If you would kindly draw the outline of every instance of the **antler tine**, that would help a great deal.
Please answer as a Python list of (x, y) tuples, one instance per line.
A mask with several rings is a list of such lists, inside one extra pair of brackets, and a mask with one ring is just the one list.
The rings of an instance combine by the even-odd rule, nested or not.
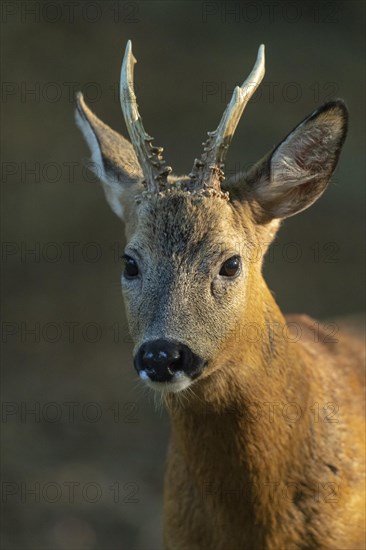
[(172, 170), (169, 166), (166, 166), (162, 156), (163, 148), (152, 145), (153, 138), (147, 134), (143, 127), (142, 120), (139, 114), (134, 88), (133, 77), (133, 71), (136, 60), (132, 53), (132, 44), (130, 39), (127, 44), (121, 70), (120, 89), (120, 98), (121, 106), (127, 128), (130, 138), (143, 172), (148, 191), (157, 192), (167, 184), (167, 177)]
[(195, 186), (199, 188), (210, 187), (220, 190), (220, 183), (224, 179), (223, 168), (226, 155), (229, 146), (239, 121), (247, 104), (263, 79), (265, 72), (265, 68), (264, 45), (262, 44), (259, 48), (256, 62), (250, 74), (244, 82), (241, 87), (237, 86), (234, 90), (231, 100), (227, 106), (217, 129), (213, 132), (208, 132), (209, 139), (204, 143), (204, 151), (200, 159), (195, 159), (194, 165), (190, 176)]

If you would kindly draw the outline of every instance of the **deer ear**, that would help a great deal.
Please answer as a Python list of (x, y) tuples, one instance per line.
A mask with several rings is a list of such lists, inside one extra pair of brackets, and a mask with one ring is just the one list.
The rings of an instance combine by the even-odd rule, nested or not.
[(76, 122), (81, 130), (90, 149), (93, 163), (93, 170), (102, 181), (107, 201), (119, 218), (124, 219), (124, 206), (132, 186), (136, 185), (142, 178), (142, 172), (132, 146), (128, 141), (97, 118), (87, 106), (84, 101), (82, 93), (77, 94)]
[(348, 112), (343, 100), (336, 100), (323, 105), (302, 122), (270, 153), (249, 171), (245, 178), (245, 193), (252, 204), (254, 213), (258, 223), (265, 223), (275, 218), (286, 218), (304, 210), (317, 200), (325, 190), (335, 168), (347, 131)]

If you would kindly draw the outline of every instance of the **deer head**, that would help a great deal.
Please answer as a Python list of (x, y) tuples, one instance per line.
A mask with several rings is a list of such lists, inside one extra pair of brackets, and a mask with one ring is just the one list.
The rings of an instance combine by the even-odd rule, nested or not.
[(96, 170), (103, 184), (106, 197), (113, 211), (124, 221), (126, 234), (125, 267), (122, 277), (122, 287), (130, 330), (134, 343), (134, 364), (139, 375), (148, 385), (163, 391), (181, 391), (195, 381), (208, 376), (221, 365), (219, 358), (238, 326), (247, 321), (255, 321), (256, 309), (263, 307), (260, 298), (264, 284), (261, 273), (262, 257), (275, 234), (281, 220), (305, 209), (318, 199), (325, 189), (335, 168), (347, 130), (347, 110), (342, 100), (336, 100), (323, 105), (292, 130), (289, 135), (246, 174), (239, 173), (232, 180), (224, 181), (224, 163), (227, 150), (237, 125), (246, 105), (264, 76), (264, 46), (260, 46), (257, 60), (252, 71), (241, 87), (236, 88), (216, 130), (208, 133), (202, 156), (195, 160), (189, 176), (175, 177), (162, 158), (163, 149), (152, 145), (152, 138), (145, 132), (137, 107), (133, 84), (133, 67), (135, 61), (129, 41), (122, 66), (120, 94), (122, 109), (131, 143), (98, 119), (85, 104), (81, 93), (77, 98), (77, 122), (89, 145)]

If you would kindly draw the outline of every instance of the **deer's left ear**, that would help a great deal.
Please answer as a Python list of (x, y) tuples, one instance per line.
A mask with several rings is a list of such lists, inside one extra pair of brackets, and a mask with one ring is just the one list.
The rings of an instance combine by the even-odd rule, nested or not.
[[(258, 222), (265, 223), (275, 218), (286, 218), (304, 210), (317, 200), (325, 190), (335, 168), (345, 139), (347, 130), (348, 114), (347, 108), (342, 100), (336, 100), (323, 105), (301, 123), (266, 157), (250, 170), (245, 179), (245, 185), (247, 197), (253, 204), (253, 209)], [(238, 180), (235, 186), (238, 192)]]

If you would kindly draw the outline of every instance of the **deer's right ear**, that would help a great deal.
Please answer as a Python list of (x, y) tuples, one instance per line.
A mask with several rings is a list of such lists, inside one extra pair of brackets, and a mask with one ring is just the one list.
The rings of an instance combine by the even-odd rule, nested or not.
[(83, 95), (79, 92), (77, 96), (76, 123), (81, 130), (91, 151), (93, 170), (102, 182), (107, 201), (119, 218), (124, 219), (124, 210), (129, 190), (141, 180), (143, 175), (132, 146), (128, 141), (96, 117), (84, 102)]

